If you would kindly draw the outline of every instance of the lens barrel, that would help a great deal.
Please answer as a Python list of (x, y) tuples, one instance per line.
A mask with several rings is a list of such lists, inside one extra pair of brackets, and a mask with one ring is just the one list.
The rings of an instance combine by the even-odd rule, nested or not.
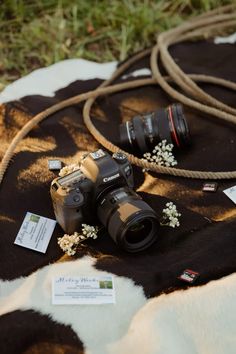
[(161, 109), (141, 116), (137, 116), (126, 122), (120, 125), (120, 145), (127, 150), (144, 153), (149, 151), (162, 140), (167, 140), (168, 143), (172, 143), (175, 147), (182, 148), (190, 144), (190, 135), (186, 119), (185, 118), (182, 105), (177, 103), (169, 106), (165, 109)]
[(110, 235), (119, 246), (129, 252), (133, 253), (141, 251), (152, 245), (157, 239), (158, 235), (159, 223), (156, 215), (153, 209), (138, 196), (134, 191), (129, 189), (126, 187), (122, 187), (107, 193), (97, 204), (97, 215), (102, 224), (107, 228)]

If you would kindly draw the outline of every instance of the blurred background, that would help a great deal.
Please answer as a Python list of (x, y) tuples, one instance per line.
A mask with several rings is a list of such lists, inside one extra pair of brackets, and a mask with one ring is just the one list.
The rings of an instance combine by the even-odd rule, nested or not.
[(35, 1), (25, 0), (0, 0), (0, 91), (9, 83), (37, 68), (47, 66), (58, 61), (69, 58), (82, 58), (100, 62), (116, 60), (123, 60), (135, 52), (153, 45), (157, 33), (177, 25), (191, 17), (222, 5), (231, 4), (232, 0), (136, 0), (39, 0)]

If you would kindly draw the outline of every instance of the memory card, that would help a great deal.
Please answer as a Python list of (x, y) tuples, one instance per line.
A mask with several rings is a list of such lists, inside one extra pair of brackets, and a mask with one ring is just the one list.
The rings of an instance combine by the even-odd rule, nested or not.
[(215, 182), (207, 182), (203, 184), (202, 191), (207, 192), (216, 192), (217, 188), (218, 188), (218, 184)]
[(56, 170), (60, 170), (62, 167), (62, 161), (61, 161), (57, 159), (52, 159), (48, 160), (48, 169), (52, 171)]
[(200, 275), (199, 273), (189, 269), (184, 270), (183, 273), (177, 278), (179, 279), (186, 282), (190, 283), (194, 283), (199, 276)]

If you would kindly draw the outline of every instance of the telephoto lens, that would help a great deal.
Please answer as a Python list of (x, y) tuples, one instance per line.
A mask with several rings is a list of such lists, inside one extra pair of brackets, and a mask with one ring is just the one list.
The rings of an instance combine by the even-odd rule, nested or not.
[(160, 109), (156, 111), (141, 115), (142, 116), (136, 116), (130, 120), (120, 125), (120, 143), (123, 148), (127, 150), (131, 150), (137, 153), (144, 153), (149, 151), (156, 145), (163, 140), (167, 140), (168, 143), (172, 143), (175, 147), (180, 148), (190, 145), (190, 135), (186, 119), (185, 118), (182, 105), (178, 103), (169, 106), (165, 109)]
[(151, 246), (157, 239), (160, 226), (157, 216), (153, 209), (145, 202), (132, 190), (126, 187), (122, 187), (108, 192), (97, 204), (97, 214), (100, 221), (107, 229), (109, 234), (116, 243), (122, 248), (131, 253), (142, 251)]

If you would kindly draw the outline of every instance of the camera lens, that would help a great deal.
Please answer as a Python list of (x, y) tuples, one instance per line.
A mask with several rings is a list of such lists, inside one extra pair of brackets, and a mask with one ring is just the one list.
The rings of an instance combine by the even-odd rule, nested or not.
[(97, 214), (99, 219), (103, 225), (107, 228), (110, 235), (117, 244), (128, 252), (139, 252), (151, 246), (157, 239), (158, 235), (159, 223), (156, 215), (153, 209), (146, 203), (133, 191), (126, 187), (122, 187), (109, 192), (102, 198), (98, 201)]
[(143, 240), (143, 232), (145, 232), (148, 234), (149, 234), (151, 230), (152, 224), (149, 219), (146, 219), (139, 222), (137, 222), (130, 226), (126, 231), (126, 239), (129, 244), (130, 242), (130, 244), (139, 242)]
[(131, 149), (137, 152), (145, 153), (151, 149), (162, 140), (167, 140), (168, 143), (172, 143), (176, 147), (181, 148), (190, 144), (190, 135), (186, 120), (183, 112), (183, 108), (181, 104), (172, 104), (165, 109), (161, 109), (156, 111), (132, 118), (133, 119), (120, 125), (120, 142), (123, 147), (128, 150)]

